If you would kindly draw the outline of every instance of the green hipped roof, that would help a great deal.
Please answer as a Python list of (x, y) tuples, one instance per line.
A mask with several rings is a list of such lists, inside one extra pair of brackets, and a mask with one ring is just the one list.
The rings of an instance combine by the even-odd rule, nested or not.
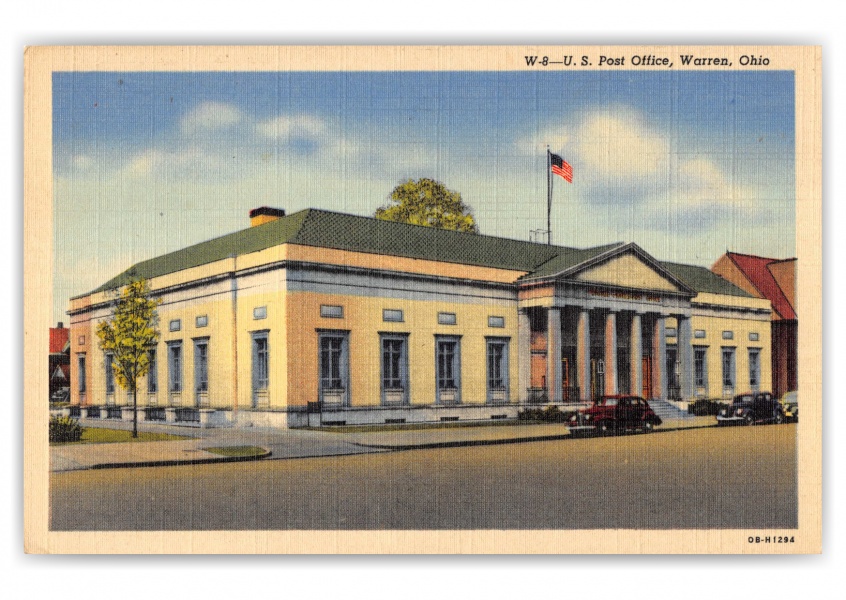
[(752, 296), (723, 278), (704, 267), (666, 262), (662, 261), (660, 264), (682, 281), (698, 292), (719, 294), (744, 297), (752, 297)]
[[(245, 255), (285, 243), (403, 257), (529, 272), (536, 276), (550, 276), (619, 246), (615, 244), (586, 249), (577, 249), (386, 221), (365, 217), (314, 209), (307, 209), (264, 224), (239, 231), (141, 262), (95, 289), (92, 293), (118, 288), (126, 284), (132, 276), (148, 279), (228, 258), (234, 255)], [(696, 290), (735, 295), (748, 295), (704, 268), (661, 263)], [(724, 283), (721, 288), (712, 278)]]

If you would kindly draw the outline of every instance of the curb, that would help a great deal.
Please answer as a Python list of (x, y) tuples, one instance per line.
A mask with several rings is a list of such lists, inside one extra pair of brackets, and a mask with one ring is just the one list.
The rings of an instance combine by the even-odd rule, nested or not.
[(349, 442), (363, 447), (397, 450), (431, 449), (440, 448), (462, 447), (522, 443), (537, 441), (548, 441), (564, 439), (572, 437), (569, 432), (565, 434), (559, 434), (529, 437), (511, 438), (492, 440), (467, 440), (423, 443), (415, 444), (394, 445), (386, 444), (369, 444), (358, 442)]
[[(551, 441), (565, 439), (574, 439), (586, 437), (568, 432), (564, 434), (510, 438), (494, 440), (467, 440), (410, 444), (374, 444), (359, 442), (349, 442), (358, 446), (391, 450), (406, 450), (429, 449), (491, 445), (498, 445), (522, 443), (537, 441)], [(663, 429), (655, 428), (652, 433), (657, 433), (714, 427), (716, 425), (702, 425), (704, 426), (686, 427), (682, 426)]]
[(182, 459), (177, 459), (154, 461), (126, 462), (120, 463), (102, 463), (94, 464), (88, 468), (93, 469), (123, 468), (144, 467), (173, 466), (181, 466), (195, 464), (204, 464), (227, 463), (254, 461), (265, 459), (271, 456), (272, 452), (265, 450), (265, 452), (256, 456), (236, 457), (230, 457), (222, 456), (218, 458)]

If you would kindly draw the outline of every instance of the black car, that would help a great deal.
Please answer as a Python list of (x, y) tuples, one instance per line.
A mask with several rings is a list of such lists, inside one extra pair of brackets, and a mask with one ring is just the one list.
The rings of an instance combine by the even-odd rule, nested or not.
[(735, 396), (731, 405), (720, 410), (716, 417), (718, 425), (739, 424), (749, 425), (761, 423), (781, 423), (785, 420), (781, 405), (769, 392), (751, 392)]

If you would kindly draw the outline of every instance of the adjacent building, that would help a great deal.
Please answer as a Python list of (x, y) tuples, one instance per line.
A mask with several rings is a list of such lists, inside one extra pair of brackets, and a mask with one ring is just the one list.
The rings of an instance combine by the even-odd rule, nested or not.
[(731, 252), (726, 252), (712, 267), (712, 271), (731, 282), (751, 295), (769, 300), (772, 306), (771, 329), (772, 353), (773, 393), (779, 397), (789, 391), (795, 391), (798, 387), (798, 320), (795, 293), (797, 258), (781, 259), (768, 258)]
[(58, 391), (69, 387), (70, 383), (70, 358), (69, 329), (64, 327), (63, 322), (58, 322), (55, 328), (50, 327), (49, 336), (49, 387), (50, 399)]
[(291, 426), (512, 418), (527, 404), (583, 403), (600, 394), (632, 393), (653, 399), (686, 401), (699, 397), (728, 397), (739, 391), (771, 388), (771, 305), (705, 268), (659, 261), (632, 242), (578, 249), (409, 225), (314, 209), (287, 215), (282, 210), (264, 207), (250, 211), (252, 227), (139, 263), (89, 293), (70, 300), (72, 403), (92, 414), (118, 415), (129, 400), (111, 376), (110, 357), (99, 349), (94, 331), (98, 322), (109, 318), (116, 291), (134, 276), (147, 278), (162, 303), (159, 308), (161, 339), (149, 352), (153, 368), (138, 388), (144, 418), (220, 424)]

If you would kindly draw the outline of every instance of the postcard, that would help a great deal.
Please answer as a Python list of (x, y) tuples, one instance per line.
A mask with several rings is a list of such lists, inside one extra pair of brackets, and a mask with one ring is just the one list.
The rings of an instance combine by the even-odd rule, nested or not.
[(817, 47), (717, 46), (568, 46), (84, 47), (30, 47), (25, 54), (25, 482), (25, 546), (29, 553), (571, 553), (799, 554), (821, 552), (821, 204), (821, 50)]

